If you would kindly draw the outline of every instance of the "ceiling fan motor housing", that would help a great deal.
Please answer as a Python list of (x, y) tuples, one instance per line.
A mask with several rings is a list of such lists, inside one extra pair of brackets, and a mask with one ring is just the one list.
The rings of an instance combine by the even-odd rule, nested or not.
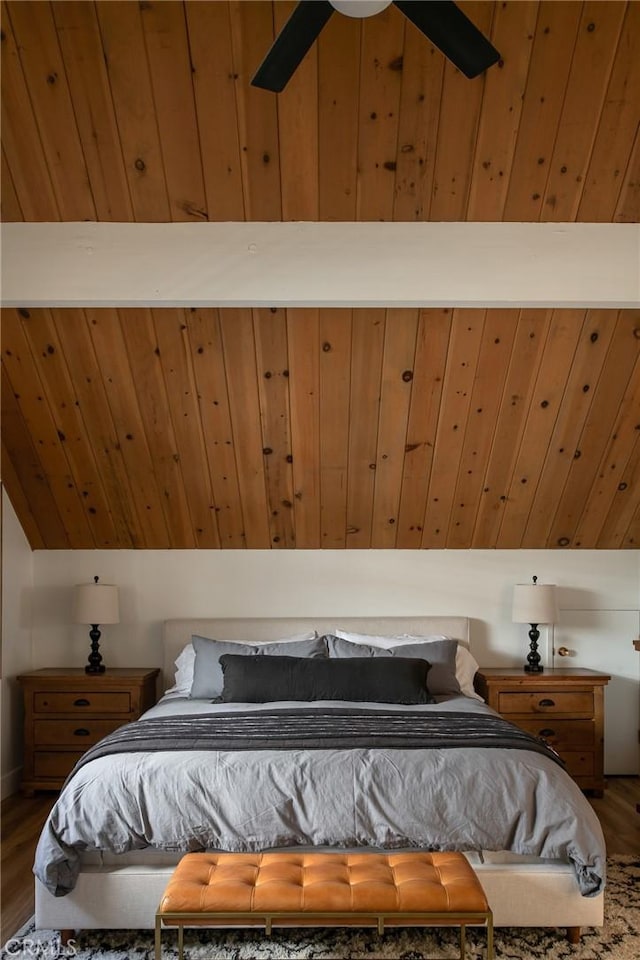
[(391, 5), (392, 0), (329, 0), (334, 9), (347, 16), (355, 18), (366, 18), (378, 14), (387, 7)]

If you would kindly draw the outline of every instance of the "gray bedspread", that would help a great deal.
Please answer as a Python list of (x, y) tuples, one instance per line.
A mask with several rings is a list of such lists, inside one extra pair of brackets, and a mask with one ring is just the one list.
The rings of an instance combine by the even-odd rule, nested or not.
[[(442, 747), (357, 746), (348, 748), (234, 749), (128, 752), (98, 757), (83, 765), (67, 783), (51, 813), (38, 844), (34, 872), (52, 894), (61, 897), (73, 889), (79, 869), (79, 856), (84, 849), (120, 853), (150, 846), (165, 851), (231, 850), (243, 851), (300, 845), (326, 847), (419, 848), (429, 850), (507, 850), (515, 853), (572, 861), (582, 894), (598, 894), (604, 883), (605, 846), (597, 817), (577, 786), (552, 757), (531, 750), (477, 745)], [(451, 703), (416, 707), (416, 720), (430, 712), (444, 728), (447, 711), (462, 704), (463, 697)], [(231, 731), (243, 714), (260, 715), (260, 707), (233, 712), (226, 703), (218, 711), (229, 715), (224, 722)], [(462, 710), (490, 714), (487, 707), (463, 704)], [(353, 704), (317, 704), (321, 707), (353, 708)]]

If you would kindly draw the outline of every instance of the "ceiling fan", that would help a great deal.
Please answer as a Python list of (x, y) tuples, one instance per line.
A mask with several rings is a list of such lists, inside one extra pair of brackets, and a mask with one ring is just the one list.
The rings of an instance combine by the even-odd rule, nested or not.
[(283, 27), (251, 81), (252, 85), (274, 92), (281, 92), (335, 10), (352, 17), (363, 18), (377, 14), (392, 3), (468, 78), (474, 78), (499, 60), (500, 54), (452, 0), (301, 0)]

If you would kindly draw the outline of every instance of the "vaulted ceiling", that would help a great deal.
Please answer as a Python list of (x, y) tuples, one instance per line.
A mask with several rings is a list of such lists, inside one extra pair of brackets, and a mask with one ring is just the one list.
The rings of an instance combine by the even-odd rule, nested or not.
[[(21, 310), (2, 311), (2, 478), (32, 547), (281, 547), (290, 548), (637, 547), (640, 542), (640, 311), (564, 310)], [(640, 2), (480, 2), (459, 4), (501, 52), (501, 62), (473, 82), (466, 79), (393, 7), (363, 22), (335, 14), (282, 95), (251, 88), (250, 78), (295, 4), (287, 2), (12, 2), (2, 7), (2, 219), (9, 220), (469, 220), (637, 222), (640, 216)]]

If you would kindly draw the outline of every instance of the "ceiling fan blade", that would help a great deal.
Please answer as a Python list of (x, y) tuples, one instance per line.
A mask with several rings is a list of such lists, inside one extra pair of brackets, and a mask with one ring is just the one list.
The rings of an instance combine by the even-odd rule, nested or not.
[(283, 27), (251, 81), (252, 85), (277, 93), (282, 91), (327, 22), (335, 9), (327, 0), (301, 0)]
[(410, 21), (438, 47), (447, 58), (469, 79), (476, 77), (500, 59), (500, 54), (452, 0), (426, 0), (420, 3), (413, 0), (394, 0), (395, 4)]

